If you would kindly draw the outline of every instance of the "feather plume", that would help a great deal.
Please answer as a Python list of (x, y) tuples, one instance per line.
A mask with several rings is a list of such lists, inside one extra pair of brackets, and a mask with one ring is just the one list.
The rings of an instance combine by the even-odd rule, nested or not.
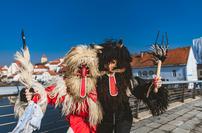
[[(30, 60), (30, 55), (28, 47), (26, 47), (20, 52), (16, 52), (15, 56), (15, 60), (16, 60), (21, 64), (18, 66), (19, 74), (19, 81), (28, 89), (33, 88), (35, 92), (36, 93), (40, 94), (40, 101), (39, 99), (38, 103), (41, 107), (44, 112), (45, 112), (47, 104), (47, 99), (44, 87), (39, 83), (33, 79), (33, 74), (32, 76), (33, 70), (33, 66)], [(16, 116), (21, 116), (24, 110), (25, 106), (21, 106), (25, 104), (24, 102), (23, 104), (21, 100), (20, 102), (20, 97), (18, 97), (18, 99), (16, 101), (14, 111)]]

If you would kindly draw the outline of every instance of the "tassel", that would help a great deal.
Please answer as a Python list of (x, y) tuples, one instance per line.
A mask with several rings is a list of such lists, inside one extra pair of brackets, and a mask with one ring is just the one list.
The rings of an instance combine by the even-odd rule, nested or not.
[(150, 92), (149, 96), (147, 96), (148, 89), (151, 87), (152, 88), (151, 90), (155, 89), (153, 85), (151, 86), (152, 83), (153, 82), (147, 82), (141, 78), (135, 77), (136, 82), (137, 80), (137, 85), (132, 89), (132, 93), (136, 98), (141, 100), (147, 105), (151, 112), (153, 116), (159, 115), (166, 111), (166, 110), (168, 106), (168, 91), (165, 87), (161, 87), (157, 90), (160, 90), (156, 93), (152, 91)]

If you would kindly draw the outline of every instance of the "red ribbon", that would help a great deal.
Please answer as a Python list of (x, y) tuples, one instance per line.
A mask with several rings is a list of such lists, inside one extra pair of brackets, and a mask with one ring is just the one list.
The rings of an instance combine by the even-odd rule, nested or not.
[(88, 67), (87, 69), (86, 65), (82, 65), (80, 71), (79, 72), (81, 75), (80, 74), (81, 78), (81, 84), (80, 93), (80, 97), (84, 98), (86, 95), (86, 79), (87, 75), (89, 72)]
[(116, 86), (116, 79), (114, 75), (109, 75), (109, 87), (110, 95), (113, 96), (117, 96), (118, 94), (118, 90)]

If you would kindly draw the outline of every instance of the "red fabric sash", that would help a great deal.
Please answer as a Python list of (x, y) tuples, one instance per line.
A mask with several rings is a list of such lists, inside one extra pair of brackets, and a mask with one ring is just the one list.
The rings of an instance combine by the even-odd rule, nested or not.
[(110, 95), (113, 96), (117, 96), (118, 94), (118, 90), (116, 86), (116, 79), (114, 75), (115, 74), (111, 75), (107, 75), (109, 76), (109, 87)]

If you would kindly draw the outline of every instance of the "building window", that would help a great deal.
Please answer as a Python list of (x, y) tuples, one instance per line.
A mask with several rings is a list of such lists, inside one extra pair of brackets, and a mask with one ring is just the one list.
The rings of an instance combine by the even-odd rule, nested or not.
[(202, 71), (198, 71), (201, 73), (199, 73), (201, 77), (202, 75)]
[(151, 76), (155, 74), (154, 73), (151, 69), (149, 72), (150, 77)]
[(143, 73), (143, 76), (147, 76), (148, 75), (147, 71), (143, 71), (142, 75)]
[(138, 71), (138, 76), (142, 76), (142, 72), (140, 71)]
[(173, 77), (176, 77), (176, 70), (173, 70), (172, 73)]

